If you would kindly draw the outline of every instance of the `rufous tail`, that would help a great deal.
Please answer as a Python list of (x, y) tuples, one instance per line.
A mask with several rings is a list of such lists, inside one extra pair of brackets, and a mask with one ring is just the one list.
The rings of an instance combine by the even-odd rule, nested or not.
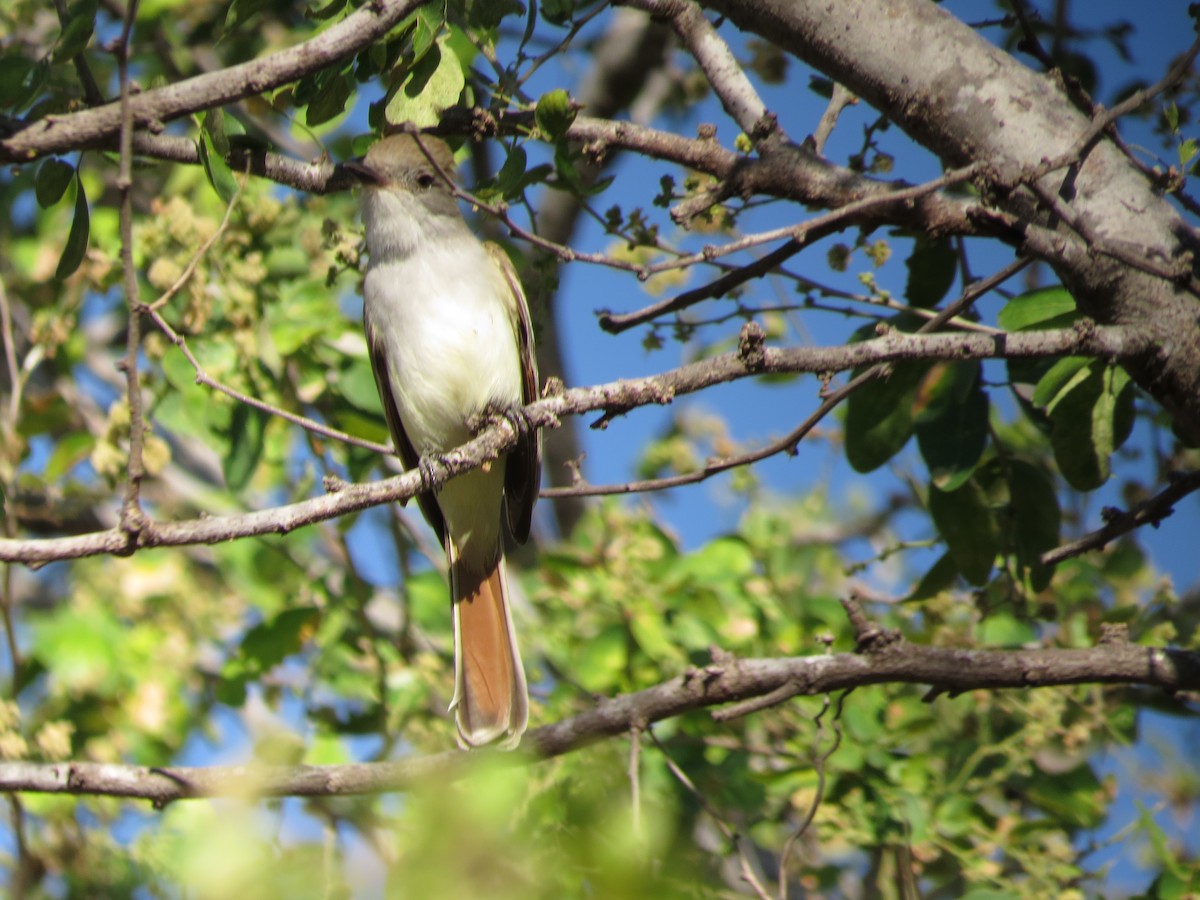
[(494, 563), (475, 572), (463, 559), (451, 563), (451, 584), (455, 641), (455, 695), (451, 707), (455, 712), (460, 744), (465, 748), (480, 746), (502, 738), (505, 749), (515, 748), (526, 728), (528, 720), (528, 696), (525, 676), (509, 607), (504, 558), (501, 552)]

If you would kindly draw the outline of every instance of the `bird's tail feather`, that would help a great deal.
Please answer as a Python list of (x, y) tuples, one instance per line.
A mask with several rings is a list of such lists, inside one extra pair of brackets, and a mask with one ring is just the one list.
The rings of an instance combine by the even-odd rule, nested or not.
[(460, 744), (465, 747), (475, 747), (503, 738), (502, 747), (513, 748), (519, 741), (528, 723), (528, 698), (526, 681), (510, 610), (504, 558), (501, 551), (491, 565), (471, 566), (459, 558), (451, 562), (451, 583), (455, 645), (455, 694), (450, 708), (455, 711)]

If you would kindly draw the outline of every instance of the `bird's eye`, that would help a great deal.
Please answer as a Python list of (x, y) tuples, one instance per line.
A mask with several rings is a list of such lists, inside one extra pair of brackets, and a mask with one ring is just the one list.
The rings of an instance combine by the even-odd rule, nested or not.
[(432, 173), (428, 172), (422, 172), (417, 175), (416, 180), (417, 185), (423, 189), (429, 189), (434, 185), (436, 180)]

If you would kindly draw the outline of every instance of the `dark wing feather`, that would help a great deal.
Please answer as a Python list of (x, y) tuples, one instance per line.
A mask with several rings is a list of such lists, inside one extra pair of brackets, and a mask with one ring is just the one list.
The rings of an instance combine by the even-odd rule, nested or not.
[[(532, 512), (540, 487), (541, 461), (541, 431), (535, 431), (521, 440), (507, 457), (505, 486), (507, 518), (510, 531), (517, 543), (525, 543), (530, 531)], [(540, 397), (531, 321), (527, 301), (517, 273), (506, 253), (500, 246), (490, 242), (485, 245), (489, 254), (503, 275), (516, 306), (515, 328), (520, 357), (522, 380), (522, 402), (527, 405)]]
[[(406, 471), (418, 468), (419, 457), (408, 438), (391, 392), (386, 349), (383, 341), (379, 340), (369, 319), (363, 318), (372, 369), (386, 420), (397, 452)], [(445, 524), (440, 508), (434, 495), (430, 491), (418, 495), (417, 500), (424, 516), (437, 535), (440, 543), (445, 544)]]

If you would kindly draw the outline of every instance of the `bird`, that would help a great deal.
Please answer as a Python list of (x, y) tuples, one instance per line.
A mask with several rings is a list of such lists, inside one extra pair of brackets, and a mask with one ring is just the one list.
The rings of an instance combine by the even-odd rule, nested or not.
[(503, 248), (475, 237), (458, 208), (453, 186), (454, 156), (447, 144), (434, 136), (403, 133), (381, 138), (361, 158), (342, 164), (361, 185), (361, 205), (368, 259), (363, 284), (365, 332), (374, 376), (391, 436), (405, 469), (414, 469), (474, 437), (473, 425), (488, 417), (508, 417), (519, 434), (516, 446), (497, 460), (447, 481), (439, 490), (417, 495), (421, 510), (441, 542), (448, 560), (454, 636), (455, 688), (452, 703), (460, 746), (468, 749), (496, 742), (508, 750), (517, 746), (528, 724), (528, 689), (512, 616), (503, 542), (503, 524), (519, 544), (527, 540), (540, 481), (541, 437), (519, 410), (538, 397), (538, 381), (529, 308), (518, 275)]

